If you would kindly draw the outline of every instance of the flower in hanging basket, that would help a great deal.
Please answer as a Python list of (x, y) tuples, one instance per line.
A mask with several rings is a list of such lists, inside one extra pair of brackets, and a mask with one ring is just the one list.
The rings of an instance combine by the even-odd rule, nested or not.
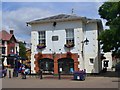
[(37, 47), (38, 49), (42, 49), (46, 47), (44, 44), (38, 44)]
[(64, 46), (68, 48), (74, 47), (74, 43), (73, 42), (69, 42), (64, 45)]

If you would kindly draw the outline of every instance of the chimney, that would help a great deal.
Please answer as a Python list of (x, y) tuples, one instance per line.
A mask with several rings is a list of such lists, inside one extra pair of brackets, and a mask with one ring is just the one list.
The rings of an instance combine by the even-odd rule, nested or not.
[(14, 31), (12, 30), (10, 30), (10, 34), (13, 34)]

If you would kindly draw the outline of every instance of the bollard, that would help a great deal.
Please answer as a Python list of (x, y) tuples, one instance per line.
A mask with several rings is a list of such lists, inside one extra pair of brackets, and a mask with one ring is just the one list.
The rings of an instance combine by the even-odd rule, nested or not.
[(61, 73), (59, 71), (58, 75), (59, 73), (59, 81), (61, 78)]
[(26, 73), (22, 72), (21, 75), (22, 75), (22, 79), (26, 79)]
[(24, 74), (24, 79), (26, 79), (26, 74)]
[(9, 70), (9, 78), (11, 78), (11, 70)]
[(26, 74), (22, 74), (22, 79), (26, 79)]
[(40, 79), (44, 79), (42, 77), (42, 71), (40, 69)]

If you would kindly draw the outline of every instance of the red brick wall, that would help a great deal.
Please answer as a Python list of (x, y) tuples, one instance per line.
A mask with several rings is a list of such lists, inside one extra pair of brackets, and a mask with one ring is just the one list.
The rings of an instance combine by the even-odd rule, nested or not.
[[(42, 56), (39, 55), (41, 54), (36, 54), (34, 58), (35, 58), (35, 68), (34, 68), (37, 74), (38, 70), (40, 70), (38, 66), (38, 65), (37, 61), (38, 63), (38, 59), (39, 61), (41, 57), (41, 59), (44, 58), (48, 58), (53, 59), (53, 55), (51, 54), (42, 54)], [(54, 74), (58, 74), (58, 59), (62, 58), (66, 58), (67, 57), (67, 53), (63, 54), (56, 54), (54, 58)], [(80, 70), (78, 68), (79, 61), (78, 63), (78, 54), (77, 53), (73, 53), (73, 55), (72, 53), (70, 57), (74, 60), (74, 70), (76, 71)]]

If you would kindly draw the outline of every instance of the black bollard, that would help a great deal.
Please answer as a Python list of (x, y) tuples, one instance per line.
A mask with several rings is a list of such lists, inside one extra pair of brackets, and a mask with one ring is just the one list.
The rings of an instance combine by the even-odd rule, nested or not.
[(11, 70), (9, 70), (9, 78), (11, 78)]
[(25, 75), (22, 71), (21, 76), (22, 74), (22, 79), (26, 79), (26, 73)]
[(61, 72), (58, 73), (59, 77), (59, 81), (61, 78)]
[(42, 77), (42, 71), (40, 69), (40, 79), (44, 79)]
[(22, 77), (22, 79), (26, 79), (26, 74), (23, 74)]
[(26, 79), (26, 74), (24, 74), (24, 79)]

